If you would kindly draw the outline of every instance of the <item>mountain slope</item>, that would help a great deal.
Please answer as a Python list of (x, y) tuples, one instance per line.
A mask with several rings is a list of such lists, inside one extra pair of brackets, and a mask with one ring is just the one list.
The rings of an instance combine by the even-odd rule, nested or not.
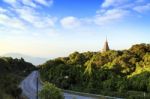
[(7, 57), (20, 58), (18, 59), (23, 58), (25, 61), (30, 62), (35, 65), (38, 65), (43, 63), (48, 59), (44, 58), (36, 57), (31, 56), (18, 53), (7, 53), (3, 55), (1, 55)]

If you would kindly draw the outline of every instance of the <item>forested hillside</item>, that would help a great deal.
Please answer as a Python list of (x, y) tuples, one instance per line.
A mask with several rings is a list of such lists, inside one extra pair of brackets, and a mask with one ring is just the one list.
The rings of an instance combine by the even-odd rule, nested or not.
[[(132, 96), (128, 93), (132, 91), (145, 92), (148, 94), (150, 91), (150, 44), (137, 44), (126, 50), (112, 50), (105, 52), (85, 52), (83, 53), (75, 52), (71, 54), (67, 57), (62, 57), (47, 61), (46, 63), (40, 66), (40, 70), (41, 76), (44, 81), (48, 81), (55, 84), (59, 87), (63, 89), (75, 90), (76, 91), (86, 92), (100, 94), (109, 95), (114, 96), (131, 98), (132, 97), (141, 98), (144, 96), (137, 96), (139, 95)], [(149, 97), (150, 99), (150, 96), (146, 96), (147, 98)]]
[(0, 99), (22, 99), (17, 97), (21, 96), (20, 95), (22, 91), (19, 87), (19, 85), (21, 81), (25, 77), (32, 71), (36, 68), (30, 63), (24, 61), (24, 59), (14, 59), (10, 57), (0, 57)]

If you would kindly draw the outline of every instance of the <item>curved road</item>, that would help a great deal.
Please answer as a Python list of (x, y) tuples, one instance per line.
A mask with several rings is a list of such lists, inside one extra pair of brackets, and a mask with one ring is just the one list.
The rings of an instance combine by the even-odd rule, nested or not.
[[(37, 83), (37, 78), (39, 75), (38, 71), (34, 71), (21, 82), (20, 87), (21, 87), (23, 91), (23, 95), (27, 96), (29, 99), (36, 99), (36, 88), (37, 84), (36, 81)], [(65, 99), (97, 99), (95, 98), (82, 96), (66, 93), (64, 93), (64, 95)], [(42, 88), (42, 84), (40, 83), (38, 84), (39, 90)]]

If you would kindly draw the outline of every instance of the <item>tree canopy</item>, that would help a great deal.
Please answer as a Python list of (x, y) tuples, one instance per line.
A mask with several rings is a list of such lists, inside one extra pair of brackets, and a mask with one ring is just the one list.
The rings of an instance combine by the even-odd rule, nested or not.
[(42, 89), (39, 94), (40, 99), (64, 99), (64, 97), (62, 91), (54, 85), (50, 83), (46, 82), (45, 84), (44, 82), (44, 85)]
[(14, 59), (10, 57), (0, 57), (0, 99), (14, 99), (18, 98), (21, 94), (22, 92), (21, 88), (18, 87), (21, 80), (26, 76), (32, 71), (35, 69), (35, 65), (34, 67), (31, 63), (25, 62), (23, 58), (19, 59)]
[[(47, 62), (40, 66), (40, 70), (41, 76), (44, 81), (47, 81), (55, 84), (59, 87), (63, 89), (67, 89), (72, 90), (86, 92), (102, 94), (110, 93), (108, 95), (113, 92), (118, 92), (137, 91), (150, 92), (150, 44), (135, 44), (137, 45), (133, 45), (130, 49), (126, 50), (112, 50), (104, 52), (85, 52), (83, 53), (75, 52), (71, 54), (67, 57), (61, 57), (51, 60), (47, 61)], [(125, 95), (120, 95), (121, 97), (125, 97)]]

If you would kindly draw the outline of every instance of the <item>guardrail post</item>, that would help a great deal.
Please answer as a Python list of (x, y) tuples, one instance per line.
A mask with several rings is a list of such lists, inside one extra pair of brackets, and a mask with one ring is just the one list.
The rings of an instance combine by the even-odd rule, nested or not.
[(38, 76), (37, 79), (37, 85), (36, 83), (37, 87), (37, 99), (38, 99)]

